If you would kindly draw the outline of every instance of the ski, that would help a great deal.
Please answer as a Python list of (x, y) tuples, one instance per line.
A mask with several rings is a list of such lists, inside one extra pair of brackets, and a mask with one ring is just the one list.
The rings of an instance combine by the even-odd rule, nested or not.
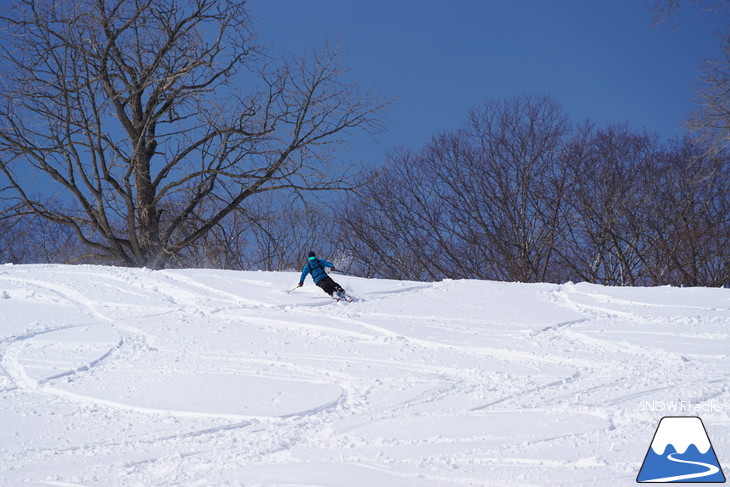
[(332, 297), (337, 301), (335, 302), (339, 302), (342, 300), (346, 301), (348, 303), (352, 303), (354, 299), (345, 293), (341, 293), (338, 295)]

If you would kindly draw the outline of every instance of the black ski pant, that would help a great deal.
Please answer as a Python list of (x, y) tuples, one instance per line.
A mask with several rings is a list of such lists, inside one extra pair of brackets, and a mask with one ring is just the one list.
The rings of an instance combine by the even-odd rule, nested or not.
[(315, 284), (322, 289), (332, 297), (335, 292), (340, 295), (345, 293), (344, 289), (329, 276), (326, 276)]

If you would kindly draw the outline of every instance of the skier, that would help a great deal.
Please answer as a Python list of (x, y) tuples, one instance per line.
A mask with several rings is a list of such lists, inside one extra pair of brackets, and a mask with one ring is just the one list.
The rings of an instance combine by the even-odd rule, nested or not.
[(351, 300), (347, 295), (344, 289), (329, 276), (325, 271), (325, 267), (330, 267), (332, 271), (336, 270), (334, 264), (324, 259), (318, 259), (314, 251), (308, 252), (308, 262), (304, 267), (297, 287), (302, 287), (307, 275), (311, 273), (313, 279), (316, 285), (322, 289), (328, 294), (339, 301), (341, 299)]

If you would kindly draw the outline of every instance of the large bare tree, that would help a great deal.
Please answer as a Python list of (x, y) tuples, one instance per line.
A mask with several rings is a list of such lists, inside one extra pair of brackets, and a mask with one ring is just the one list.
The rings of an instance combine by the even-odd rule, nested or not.
[(335, 153), (353, 129), (379, 130), (381, 104), (375, 96), (343, 82), (342, 53), (337, 45), (300, 57), (291, 56), (275, 62), (260, 49), (243, 0), (20, 0), (1, 17), (2, 89), (0, 93), (0, 174), (7, 180), (0, 185), (12, 188), (12, 199), (5, 198), (5, 207), (17, 205), (22, 211), (71, 228), (82, 244), (109, 263), (160, 268), (212, 230), (252, 195), (279, 189), (322, 190), (347, 187), (347, 170), (332, 164)]

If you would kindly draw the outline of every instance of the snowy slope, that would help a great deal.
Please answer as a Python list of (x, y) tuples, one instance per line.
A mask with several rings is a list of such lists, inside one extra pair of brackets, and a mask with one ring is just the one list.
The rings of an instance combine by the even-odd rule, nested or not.
[(199, 270), (157, 271), (88, 266), (3, 266), (0, 272), (0, 486), (113, 486), (261, 485), (298, 486), (453, 486), (632, 485), (661, 416), (701, 415), (722, 467), (730, 464), (730, 289), (612, 288), (584, 284), (534, 285), (472, 281), (402, 282), (335, 276), (360, 301), (350, 304), (336, 303), (311, 284), (287, 294), (298, 282), (298, 274)]

